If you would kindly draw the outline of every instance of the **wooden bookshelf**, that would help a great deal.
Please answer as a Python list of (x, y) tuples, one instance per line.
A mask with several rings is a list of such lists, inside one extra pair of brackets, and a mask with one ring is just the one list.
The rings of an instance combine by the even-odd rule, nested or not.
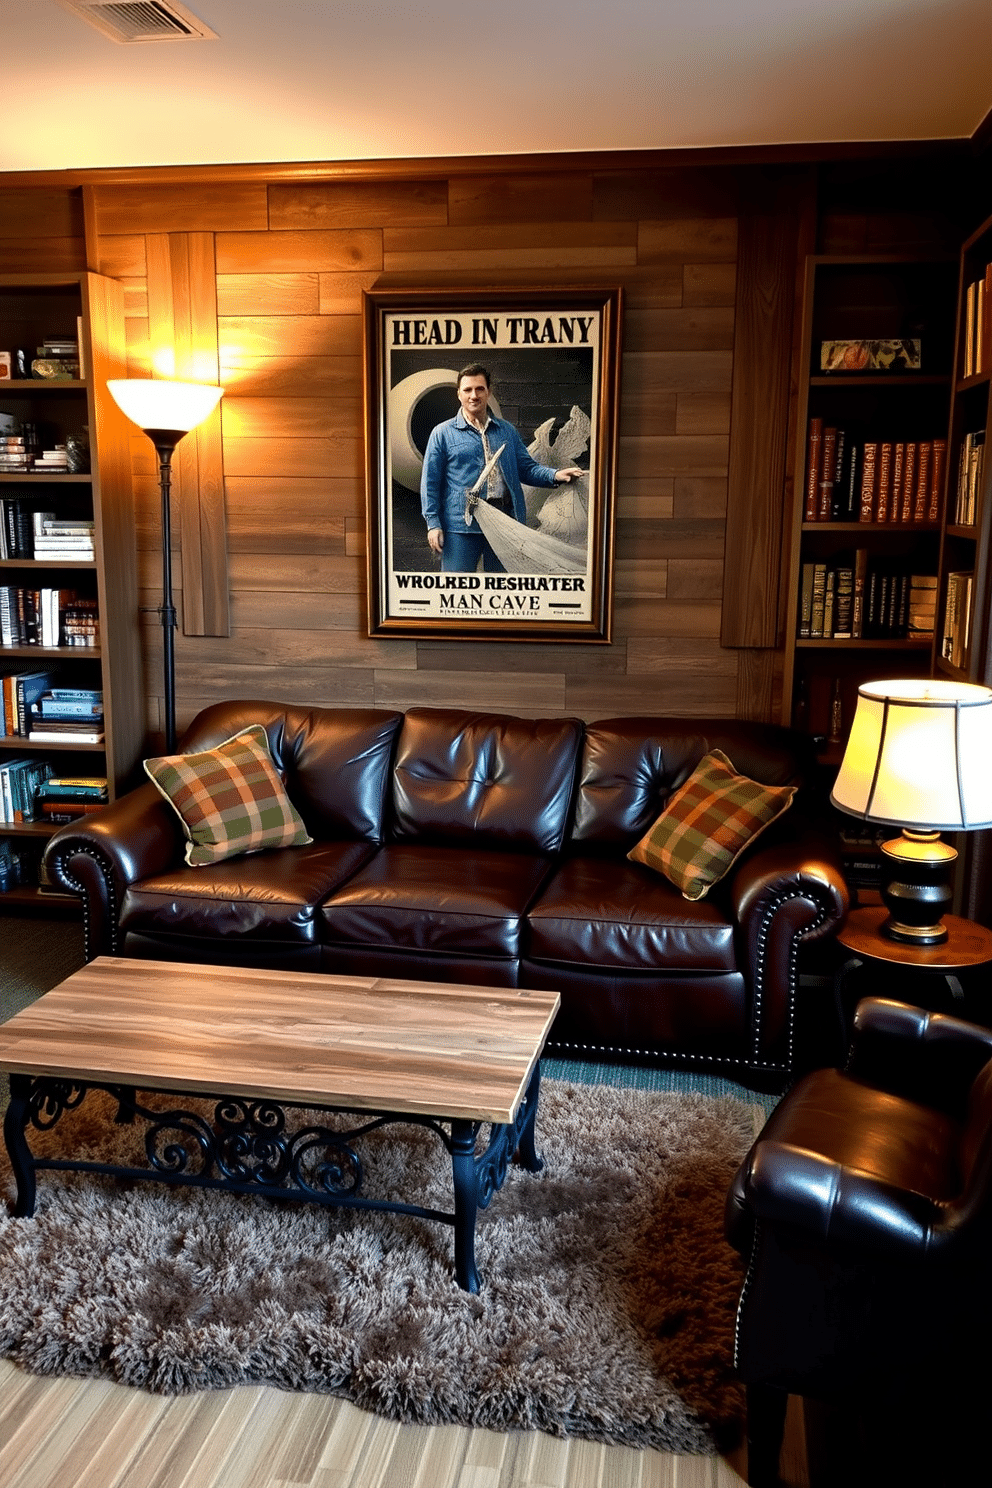
[[(0, 499), (94, 522), (94, 559), (8, 556), (0, 561), (0, 585), (31, 588), (81, 587), (96, 599), (101, 643), (95, 646), (0, 645), (0, 670), (5, 676), (53, 664), (62, 685), (99, 688), (103, 691), (105, 739), (101, 744), (40, 743), (13, 732), (0, 737), (0, 765), (13, 754), (39, 759), (58, 758), (57, 772), (107, 776), (110, 799), (132, 784), (144, 741), (143, 696), (138, 617), (134, 512), (127, 422), (106, 390), (108, 378), (126, 375), (123, 286), (105, 276), (81, 272), (0, 275), (0, 345), (32, 348), (51, 335), (78, 336), (84, 377), (68, 380), (11, 379), (0, 384), (0, 412), (45, 428), (45, 443), (88, 429), (91, 458), (89, 473), (0, 473)], [(10, 839), (16, 848), (42, 848), (59, 824), (0, 820), (0, 838)], [(75, 900), (28, 884), (0, 893), (0, 909), (30, 906), (71, 907)]]
[[(935, 573), (943, 523), (946, 474), (927, 493), (927, 505), (921, 520), (914, 487), (911, 516), (877, 520), (877, 483), (872, 520), (860, 520), (865, 445), (930, 445), (946, 437), (953, 376), (956, 269), (954, 259), (889, 254), (872, 256), (811, 255), (806, 261), (802, 287), (802, 319), (797, 351), (797, 439), (793, 473), (786, 598), (782, 719), (825, 738), (831, 733), (832, 702), (839, 692), (843, 740), (853, 717), (859, 685), (882, 676), (930, 675), (931, 636), (907, 635), (909, 577)], [(864, 555), (860, 567), (901, 585), (899, 592), (886, 588), (885, 613), (868, 618), (865, 592), (860, 635), (801, 634), (803, 576), (818, 565), (826, 573), (853, 569), (859, 549)], [(920, 370), (824, 372), (819, 362), (822, 342), (841, 339), (869, 341), (920, 341)], [(835, 444), (830, 473), (836, 478), (827, 509), (821, 479), (816, 479), (816, 514), (810, 511), (810, 425), (843, 432), (843, 459), (837, 462)]]

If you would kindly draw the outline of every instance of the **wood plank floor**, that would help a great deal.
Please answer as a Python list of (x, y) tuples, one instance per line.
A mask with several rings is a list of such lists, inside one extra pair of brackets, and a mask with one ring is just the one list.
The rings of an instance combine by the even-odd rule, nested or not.
[[(181, 1397), (156, 1396), (101, 1380), (49, 1379), (31, 1375), (0, 1359), (0, 1488), (283, 1488), (741, 1488), (744, 1457), (688, 1457), (554, 1438), (531, 1432), (495, 1433), (479, 1429), (396, 1425), (332, 1398), (251, 1386)], [(790, 1488), (807, 1488), (801, 1418), (791, 1402), (782, 1480)]]

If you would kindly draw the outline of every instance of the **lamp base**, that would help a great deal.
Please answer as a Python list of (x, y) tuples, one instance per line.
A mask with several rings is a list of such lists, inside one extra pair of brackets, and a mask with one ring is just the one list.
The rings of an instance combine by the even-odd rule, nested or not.
[(942, 944), (949, 936), (942, 922), (942, 915), (950, 910), (953, 896), (948, 871), (958, 855), (955, 849), (942, 841), (938, 832), (920, 832), (904, 829), (902, 835), (883, 844), (881, 850), (884, 856), (892, 861), (895, 876), (880, 890), (882, 899), (890, 915), (880, 928), (880, 933), (898, 942), (921, 946)]

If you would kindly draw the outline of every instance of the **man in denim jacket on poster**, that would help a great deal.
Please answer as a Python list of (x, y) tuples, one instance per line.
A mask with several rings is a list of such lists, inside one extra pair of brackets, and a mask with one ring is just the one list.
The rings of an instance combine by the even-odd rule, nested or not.
[(474, 521), (468, 526), (465, 521), (466, 494), (477, 482), (486, 464), (501, 446), (506, 446), (478, 496), (522, 523), (526, 523), (526, 507), (522, 484), (544, 488), (571, 481), (585, 473), (576, 466), (556, 470), (533, 461), (514, 425), (491, 414), (488, 409), (491, 382), (489, 370), (477, 362), (460, 371), (456, 389), (461, 411), (453, 418), (435, 426), (428, 440), (421, 482), (421, 501), (431, 550), (441, 556), (443, 572), (475, 572), (481, 555), (485, 572), (505, 572), (504, 567)]

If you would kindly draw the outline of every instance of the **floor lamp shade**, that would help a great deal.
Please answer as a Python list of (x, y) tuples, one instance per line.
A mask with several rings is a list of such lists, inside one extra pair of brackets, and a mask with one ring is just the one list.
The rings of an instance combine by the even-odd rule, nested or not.
[(844, 757), (831, 794), (833, 805), (863, 820), (902, 828), (902, 837), (883, 844), (882, 852), (896, 871), (896, 879), (881, 892), (891, 914), (884, 931), (893, 938), (927, 945), (947, 938), (940, 916), (951, 900), (946, 873), (957, 852), (939, 839), (940, 831), (968, 831), (992, 827), (992, 690), (982, 686), (930, 680), (898, 680), (867, 683), (859, 688), (857, 708)]
[(125, 415), (143, 430), (154, 445), (158, 456), (162, 525), (162, 576), (163, 602), (159, 612), (163, 629), (164, 673), (164, 729), (166, 754), (174, 753), (176, 745), (174, 632), (177, 626), (176, 610), (173, 603), (171, 565), (171, 460), (176, 445), (214, 411), (223, 393), (221, 386), (152, 379), (115, 379), (108, 382), (108, 390)]
[(118, 379), (107, 382), (110, 392), (126, 416), (145, 431), (159, 430), (186, 433), (205, 420), (218, 404), (223, 392), (220, 386), (151, 379)]

